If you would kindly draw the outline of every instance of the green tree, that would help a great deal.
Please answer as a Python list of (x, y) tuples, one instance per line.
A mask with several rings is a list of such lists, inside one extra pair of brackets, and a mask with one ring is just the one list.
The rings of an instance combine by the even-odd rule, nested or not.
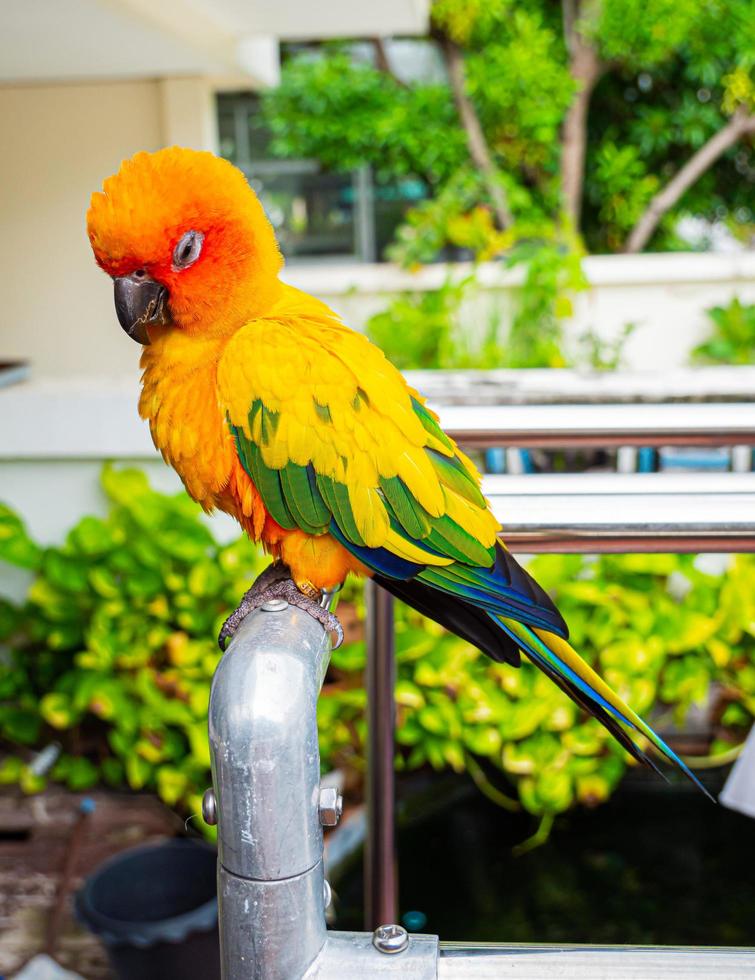
[[(571, 245), (569, 230), (581, 233), (590, 248), (637, 251), (647, 246), (673, 248), (676, 220), (687, 212), (714, 221), (727, 209), (741, 226), (750, 223), (748, 201), (755, 175), (751, 153), (755, 122), (754, 0), (562, 0), (434, 0), (429, 43), (444, 64), (442, 80), (412, 81), (399, 76), (391, 64), (390, 49), (380, 38), (373, 41), (371, 58), (355, 57), (351, 45), (331, 45), (293, 57), (285, 65), (281, 85), (265, 95), (264, 114), (274, 134), (273, 151), (284, 156), (315, 157), (329, 168), (347, 170), (366, 162), (382, 177), (414, 176), (424, 183), (427, 199), (410, 213), (391, 254), (409, 264), (434, 258), (449, 244), (486, 258), (511, 249), (518, 241), (546, 240)], [(478, 209), (488, 216), (486, 228)]]

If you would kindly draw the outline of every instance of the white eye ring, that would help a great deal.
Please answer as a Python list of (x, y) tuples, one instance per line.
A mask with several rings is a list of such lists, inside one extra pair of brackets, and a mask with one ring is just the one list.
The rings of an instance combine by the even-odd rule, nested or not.
[(177, 271), (185, 269), (194, 264), (200, 256), (202, 250), (204, 239), (204, 234), (198, 231), (190, 230), (183, 235), (175, 247), (173, 254), (173, 268)]

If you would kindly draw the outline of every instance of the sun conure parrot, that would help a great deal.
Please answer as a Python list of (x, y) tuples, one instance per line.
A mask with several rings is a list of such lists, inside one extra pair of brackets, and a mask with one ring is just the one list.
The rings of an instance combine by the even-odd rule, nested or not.
[(569, 646), (567, 625), (549, 597), (498, 540), (500, 528), (480, 490), (480, 476), (469, 459), (442, 430), (436, 416), (368, 338), (348, 328), (325, 304), (279, 280), (283, 262), (270, 222), (240, 169), (209, 153), (173, 147), (132, 157), (92, 197), (88, 218), (88, 234), (98, 264), (114, 281), (116, 314), (125, 332), (143, 346), (140, 415), (148, 420), (155, 445), (180, 476), (189, 494), (207, 510), (225, 510), (273, 556), (274, 563), (257, 581), (221, 630), (221, 646), (249, 611), (276, 596), (303, 608), (342, 638), (338, 619), (320, 605), (322, 591), (337, 589), (349, 573), (371, 576), (381, 587), (478, 647), (492, 658), (518, 667), (521, 651), (580, 705), (601, 721), (634, 757), (656, 767), (628, 733), (640, 734), (697, 782), (685, 764)]

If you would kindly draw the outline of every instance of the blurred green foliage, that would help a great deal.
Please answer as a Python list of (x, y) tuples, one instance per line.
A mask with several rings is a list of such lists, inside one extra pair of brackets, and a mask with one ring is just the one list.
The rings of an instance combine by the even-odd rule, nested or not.
[[(84, 789), (98, 782), (156, 790), (167, 803), (198, 811), (200, 794), (207, 783), (209, 759), (206, 724), (209, 684), (220, 654), (213, 638), (228, 611), (261, 566), (255, 550), (244, 538), (229, 546), (218, 546), (185, 493), (172, 497), (153, 492), (141, 471), (104, 469), (101, 483), (111, 503), (108, 518), (85, 517), (70, 531), (63, 546), (41, 549), (30, 540), (18, 518), (6, 508), (0, 509), (0, 559), (31, 569), (35, 573), (23, 607), (0, 600), (0, 641), (10, 646), (7, 669), (0, 671), (0, 734), (7, 745), (36, 747), (58, 738), (65, 749), (51, 775), (74, 789)], [(0, 767), (0, 780), (18, 780), (24, 789), (34, 790), (43, 783), (14, 755)]]
[(366, 331), (371, 340), (379, 346), (394, 365), (400, 369), (455, 368), (487, 368), (495, 365), (501, 352), (496, 321), (491, 322), (487, 335), (477, 342), (460, 328), (459, 316), (463, 299), (469, 295), (474, 280), (469, 276), (457, 281), (449, 277), (440, 288), (421, 292), (401, 294), (392, 301), (387, 309), (372, 316), (367, 323)]
[[(299, 49), (285, 61), (280, 85), (263, 94), (263, 119), (273, 134), (272, 152), (283, 157), (315, 158), (330, 170), (347, 171), (368, 164), (383, 182), (410, 178), (424, 188), (424, 199), (409, 209), (385, 255), (411, 268), (440, 259), (502, 260), (526, 269), (515, 303), (481, 339), (463, 342), (452, 323), (457, 307), (454, 285), (433, 298), (426, 295), (402, 296), (370, 324), (372, 333), (401, 362), (425, 365), (428, 345), (436, 344), (436, 364), (473, 367), (552, 367), (582, 361), (578, 350), (573, 358), (562, 349), (561, 322), (570, 315), (572, 293), (586, 286), (579, 267), (584, 250), (618, 252), (658, 191), (734, 114), (755, 108), (753, 0), (604, 0), (600, 4), (585, 0), (433, 0), (430, 36), (424, 41), (436, 70), (412, 75), (403, 63), (392, 65), (389, 49), (341, 41)], [(722, 155), (664, 216), (647, 247), (653, 250), (689, 248), (678, 236), (679, 218), (692, 215), (705, 223), (724, 222), (743, 242), (752, 238), (755, 170), (751, 139), (743, 139)], [(584, 83), (575, 66), (573, 44), (563, 31), (571, 8), (583, 43), (593, 52), (596, 79), (586, 110), (585, 165), (569, 165), (583, 175), (580, 216), (565, 216), (561, 180), (575, 150), (566, 144), (564, 123)], [(464, 89), (478, 118), (494, 172), (485, 174), (472, 161), (444, 59), (449, 42), (459, 47), (464, 64)], [(502, 228), (490, 188), (499, 185), (513, 219)], [(400, 352), (410, 333), (405, 324), (418, 324), (417, 357)]]
[(706, 311), (713, 324), (712, 336), (693, 350), (693, 359), (703, 363), (709, 363), (744, 365), (755, 364), (755, 305), (744, 305), (737, 297), (724, 307), (718, 306)]
[[(755, 715), (755, 599), (751, 587), (755, 558), (739, 555), (725, 575), (711, 575), (698, 568), (693, 556), (605, 556), (597, 559), (555, 555), (535, 558), (528, 566), (538, 580), (551, 592), (570, 626), (572, 642), (615, 690), (657, 727), (682, 726), (690, 707), (706, 705), (714, 683), (718, 691), (714, 715), (717, 732), (711, 748), (714, 757), (742, 741)], [(491, 783), (480, 764), (500, 770), (515, 787), (521, 806), (539, 816), (561, 812), (576, 803), (593, 805), (607, 800), (629, 763), (627, 755), (597, 722), (588, 718), (538, 670), (524, 661), (519, 671), (492, 662), (476, 650), (408, 609), (400, 608), (396, 635), (399, 766), (408, 769), (428, 764), (437, 769), (467, 770), (482, 789), (503, 805), (512, 805)], [(365, 696), (357, 681), (364, 664), (364, 645), (358, 644), (334, 655), (334, 667), (344, 672), (344, 686), (325, 687), (321, 701), (323, 756), (339, 764), (361, 766)]]
[[(475, 254), (500, 254), (518, 240), (564, 241), (560, 212), (564, 120), (581, 84), (573, 78), (561, 4), (552, 0), (434, 0), (428, 46), (435, 52), (438, 69), (422, 78), (400, 73), (403, 66), (384, 65), (369, 46), (340, 42), (301, 50), (286, 61), (280, 85), (264, 93), (264, 118), (274, 135), (273, 152), (285, 157), (309, 157), (342, 172), (367, 163), (384, 179), (412, 176), (424, 183), (427, 201), (411, 211), (391, 254), (409, 265), (437, 257), (446, 248), (468, 248)], [(654, 192), (739, 109), (755, 107), (752, 0), (605, 0), (572, 4), (582, 36), (595, 52), (600, 77), (588, 107), (584, 209), (578, 229), (590, 251), (617, 251)], [(752, 234), (752, 189), (755, 173), (751, 143), (746, 140), (729, 150), (683, 197), (661, 225), (650, 246), (654, 250), (680, 246), (674, 230), (679, 216), (691, 214), (713, 222), (728, 218), (746, 234)], [(458, 219), (492, 207), (486, 186), (471, 161), (442, 60), (443, 37), (462, 48), (467, 94), (476, 110), (515, 223), (502, 238), (492, 222), (483, 242), (460, 241)]]
[[(400, 369), (471, 369), (563, 367), (569, 362), (562, 346), (561, 322), (572, 314), (572, 294), (587, 287), (578, 255), (555, 246), (521, 243), (513, 248), (505, 260), (506, 268), (522, 268), (522, 281), (511, 293), (511, 306), (506, 294), (491, 290), (479, 291), (475, 271), (456, 279), (450, 273), (444, 285), (436, 289), (403, 293), (392, 300), (387, 309), (372, 316), (366, 324), (366, 333)], [(618, 340), (612, 352), (613, 366), (619, 365), (625, 336)]]
[[(0, 736), (5, 755), (0, 767), (0, 779), (34, 793), (46, 785), (29, 767), (30, 752), (57, 739), (64, 750), (50, 777), (80, 791), (99, 783), (155, 792), (169, 805), (196, 814), (210, 777), (206, 719), (210, 680), (220, 656), (214, 638), (222, 621), (262, 565), (248, 540), (219, 545), (186, 495), (164, 496), (152, 490), (142, 472), (105, 468), (101, 482), (111, 503), (107, 518), (83, 517), (60, 547), (39, 548), (12, 510), (0, 507), (0, 559), (34, 573), (25, 603), (0, 600)], [(691, 705), (705, 703), (714, 682), (718, 685), (715, 754), (741, 741), (755, 713), (755, 558), (739, 556), (725, 575), (707, 575), (690, 556), (603, 557), (551, 556), (534, 559), (531, 570), (555, 597), (571, 627), (573, 642), (631, 704), (662, 727), (682, 723)], [(462, 641), (399, 604), (396, 636), (399, 767), (464, 770), (497, 802), (548, 817), (577, 803), (598, 804), (610, 795), (628, 764), (625, 754), (597, 723), (586, 718), (553, 684), (526, 662), (519, 671), (494, 663)], [(360, 640), (335, 651), (319, 705), (322, 760), (325, 767), (340, 766), (358, 776), (364, 767), (365, 693), (362, 684), (365, 648)], [(495, 770), (514, 790), (519, 802), (490, 783)], [(361, 610), (362, 590), (352, 583), (345, 594)]]

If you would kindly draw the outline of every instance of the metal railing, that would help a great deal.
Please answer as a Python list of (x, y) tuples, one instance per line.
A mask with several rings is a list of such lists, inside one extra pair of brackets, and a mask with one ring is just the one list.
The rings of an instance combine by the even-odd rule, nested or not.
[[(559, 475), (485, 476), (482, 488), (503, 528), (503, 537), (512, 551), (528, 553), (755, 552), (755, 473), (586, 473)], [(755, 403), (705, 403), (564, 405), (437, 406), (442, 423), (452, 437), (465, 448), (536, 446), (552, 448), (650, 446), (755, 446)], [(396, 915), (397, 884), (393, 873), (388, 881), (386, 868), (396, 850), (392, 776), (381, 781), (382, 768), (368, 773), (367, 836), (365, 851), (365, 925), (369, 928)], [(388, 659), (389, 653), (368, 623), (368, 663), (366, 678), (369, 704), (385, 704), (391, 695), (385, 671), (379, 676), (376, 665)], [(393, 724), (389, 713), (376, 714), (368, 728), (368, 759), (376, 757), (377, 745), (393, 759)], [(393, 616), (391, 596), (372, 599), (384, 620)], [(381, 909), (381, 919), (369, 914), (372, 908)]]
[(651, 446), (708, 446), (755, 445), (755, 403), (705, 402), (701, 403), (617, 403), (562, 405), (437, 406), (443, 428), (457, 441), (468, 447), (483, 448), (500, 445), (533, 448), (576, 447), (594, 447), (609, 448), (628, 445)]
[[(396, 919), (393, 758), (392, 600), (385, 592), (370, 586), (368, 617), (369, 774), (365, 878), (369, 933), (326, 932), (324, 916), (330, 893), (323, 874), (322, 825), (336, 821), (339, 807), (332, 788), (320, 789), (315, 704), (329, 659), (329, 641), (319, 625), (300, 611), (276, 600), (246, 619), (220, 663), (212, 686), (209, 721), (214, 790), (208, 791), (205, 813), (218, 823), (221, 956), (224, 980), (280, 980), (394, 976), (416, 980), (440, 977), (586, 978), (610, 976), (697, 977), (717, 975), (733, 978), (755, 976), (755, 950), (442, 944), (433, 936), (407, 935), (404, 929), (388, 925)], [(572, 477), (486, 477), (484, 489), (504, 526), (506, 541), (518, 551), (755, 551), (755, 477), (748, 474), (579, 475)], [(652, 406), (667, 419), (651, 433), (651, 418), (604, 422), (603, 437), (637, 445), (700, 445), (755, 445), (755, 414), (743, 423), (742, 405), (721, 405), (706, 424), (696, 406)], [(532, 446), (535, 423), (518, 442), (510, 428), (494, 429), (480, 420), (492, 410), (464, 409), (468, 431), (442, 414), (459, 443)], [(560, 407), (561, 428), (547, 445), (571, 445), (573, 440), (590, 439), (586, 426), (570, 431)], [(686, 419), (679, 412), (672, 428), (668, 408), (695, 409)], [(607, 406), (593, 407), (596, 423)], [(648, 406), (616, 406), (631, 412)]]
[(755, 511), (755, 473), (674, 473), (624, 474), (617, 473), (510, 476), (487, 476), (482, 488), (503, 528), (503, 537), (513, 552), (588, 552), (742, 552), (755, 550), (752, 530)]
[(728, 980), (755, 976), (755, 950), (625, 947), (483, 945), (441, 944), (436, 936), (416, 935), (390, 924), (365, 933), (328, 931), (324, 920), (331, 893), (323, 872), (323, 824), (334, 824), (340, 811), (336, 792), (330, 787), (321, 788), (316, 716), (317, 699), (330, 655), (330, 642), (320, 625), (305, 613), (277, 599), (246, 618), (217, 668), (211, 692), (209, 723), (213, 789), (206, 794), (203, 809), (207, 820), (218, 825), (218, 885), (222, 980), (371, 980), (394, 977), (404, 980), (485, 980), (506, 976), (516, 980), (557, 976), (570, 980), (588, 980), (612, 976), (682, 980), (720, 975)]

